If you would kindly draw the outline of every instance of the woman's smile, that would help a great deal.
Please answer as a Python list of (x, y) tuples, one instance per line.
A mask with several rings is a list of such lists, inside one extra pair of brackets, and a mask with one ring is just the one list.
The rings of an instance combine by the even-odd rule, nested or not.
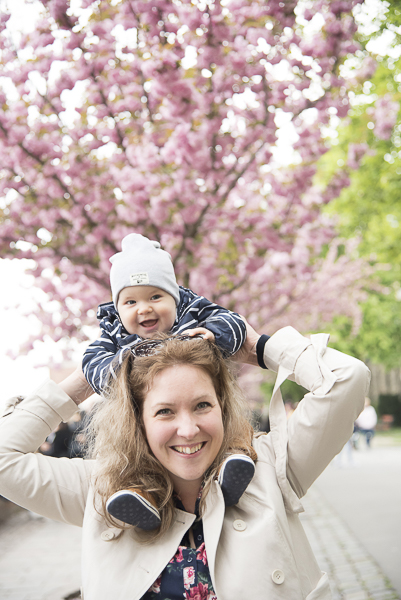
[(204, 446), (207, 442), (202, 442), (193, 446), (173, 446), (172, 449), (181, 454), (183, 454), (187, 456), (191, 456), (198, 453)]
[(222, 444), (224, 433), (221, 409), (212, 381), (207, 373), (200, 368), (190, 365), (180, 365), (167, 368), (156, 376), (145, 398), (143, 408), (143, 419), (148, 443), (153, 454), (169, 472), (176, 490), (191, 487), (200, 486), (205, 473), (216, 458)]

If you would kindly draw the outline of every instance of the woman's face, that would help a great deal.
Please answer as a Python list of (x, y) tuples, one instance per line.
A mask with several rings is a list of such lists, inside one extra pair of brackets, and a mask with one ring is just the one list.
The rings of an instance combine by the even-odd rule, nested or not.
[(150, 389), (146, 395), (143, 407), (143, 420), (148, 443), (153, 454), (170, 473), (176, 492), (187, 484), (201, 484), (205, 473), (212, 463), (220, 450), (224, 434), (221, 409), (212, 381), (207, 373), (198, 367), (187, 365), (177, 365), (164, 370), (156, 376)]

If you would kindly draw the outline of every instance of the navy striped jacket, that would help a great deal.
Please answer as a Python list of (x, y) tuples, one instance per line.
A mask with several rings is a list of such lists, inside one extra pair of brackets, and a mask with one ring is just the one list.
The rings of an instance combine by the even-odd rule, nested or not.
[[(209, 330), (214, 334), (216, 343), (226, 357), (237, 352), (244, 343), (246, 336), (246, 325), (239, 315), (221, 307), (187, 289), (180, 286), (180, 302), (177, 308), (176, 319), (170, 333), (178, 334), (187, 329), (203, 327)], [(109, 302), (99, 305), (97, 317), (100, 321), (101, 337), (91, 344), (84, 353), (83, 362), (83, 372), (88, 382), (96, 393), (101, 394), (110, 377), (115, 375), (115, 370), (121, 362), (125, 351), (143, 340), (137, 335), (128, 333), (122, 324), (113, 302)]]

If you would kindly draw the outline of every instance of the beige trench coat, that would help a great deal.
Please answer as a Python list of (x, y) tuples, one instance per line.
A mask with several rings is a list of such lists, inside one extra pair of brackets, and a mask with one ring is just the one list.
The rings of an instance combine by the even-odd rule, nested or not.
[[(327, 576), (320, 571), (299, 520), (298, 513), (303, 510), (300, 499), (352, 434), (353, 423), (362, 409), (369, 382), (369, 370), (360, 361), (326, 347), (328, 337), (323, 334), (306, 339), (289, 326), (272, 335), (265, 347), (264, 364), (278, 373), (270, 408), (271, 434), (255, 436), (254, 445), (258, 455), (255, 477), (237, 505), (226, 509), (217, 482), (208, 494), (203, 522), (205, 542), (212, 582), (219, 600), (326, 600), (331, 598)], [(67, 421), (77, 409), (76, 405), (55, 383), (48, 381), (31, 396), (18, 403), (17, 398), (4, 407), (0, 425), (0, 494), (18, 504), (47, 517), (83, 527), (82, 566), (83, 597), (88, 600), (139, 600), (170, 561), (195, 516), (177, 509), (175, 522), (166, 536), (155, 544), (143, 546), (136, 541), (133, 529), (126, 531), (117, 539), (120, 530), (110, 528), (94, 510), (90, 480), (95, 461), (44, 456), (34, 452), (61, 420)], [(279, 387), (288, 376), (310, 390), (287, 423)]]

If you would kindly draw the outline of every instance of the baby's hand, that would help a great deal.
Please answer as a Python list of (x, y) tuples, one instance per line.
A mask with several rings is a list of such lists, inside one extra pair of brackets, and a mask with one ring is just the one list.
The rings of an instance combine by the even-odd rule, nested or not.
[(186, 331), (181, 332), (181, 335), (195, 336), (196, 335), (202, 335), (204, 339), (212, 341), (215, 341), (215, 337), (213, 333), (207, 329), (201, 327), (197, 327), (197, 328), (185, 330)]

